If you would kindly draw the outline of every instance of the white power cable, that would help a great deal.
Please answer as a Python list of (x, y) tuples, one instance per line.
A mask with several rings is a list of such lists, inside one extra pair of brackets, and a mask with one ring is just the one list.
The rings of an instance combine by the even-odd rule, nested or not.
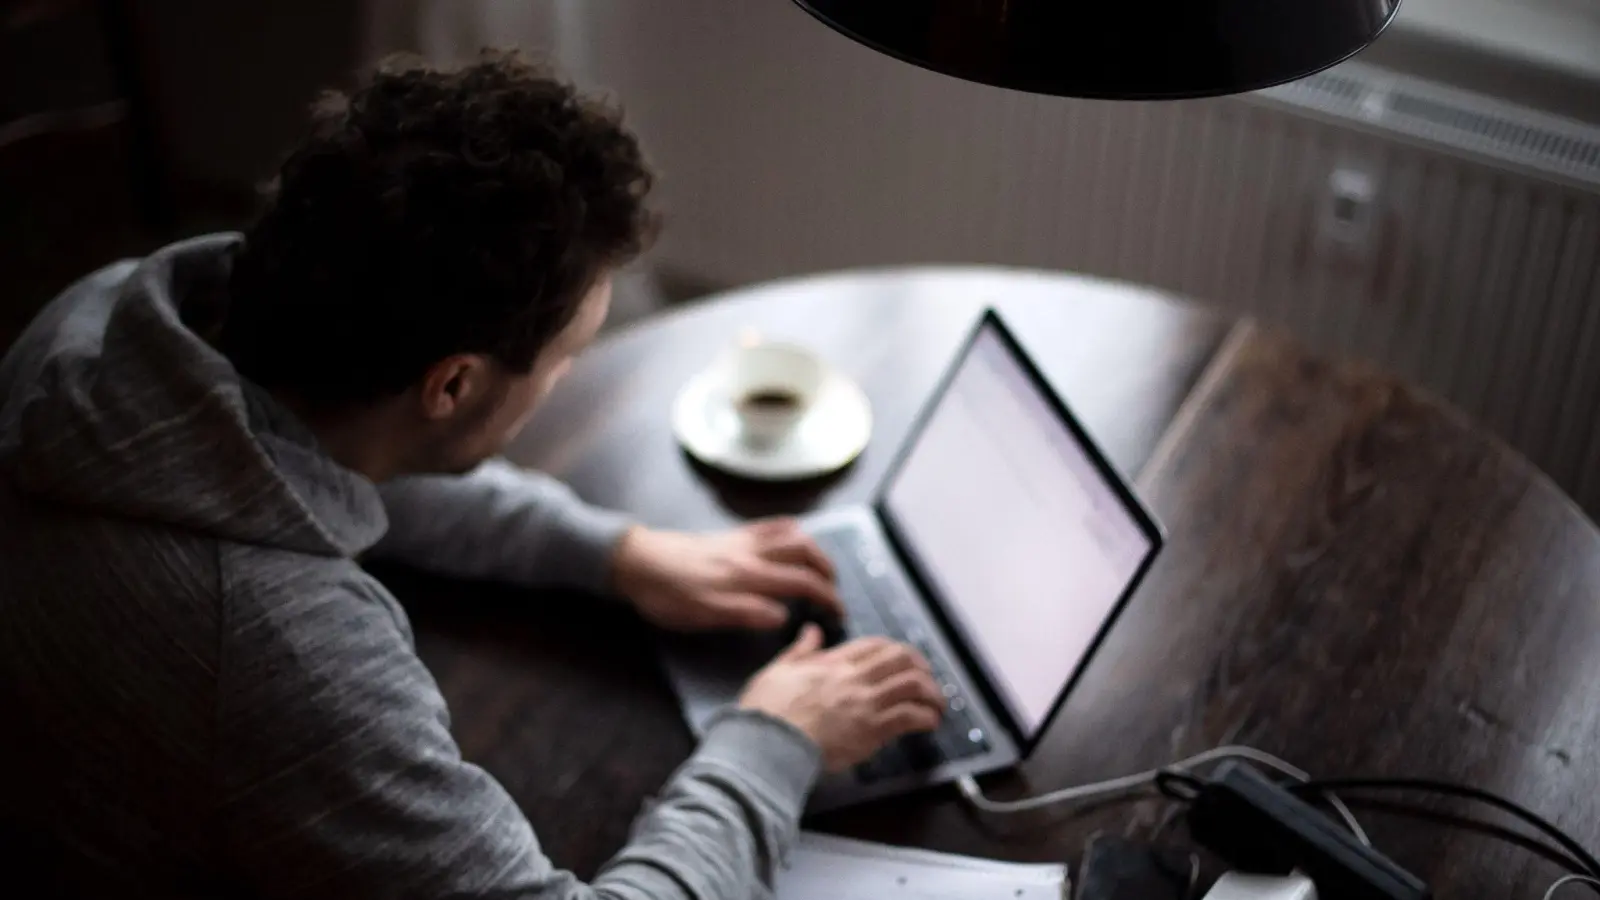
[[(1054, 805), (1128, 793), (1154, 784), (1163, 772), (1187, 773), (1197, 767), (1226, 759), (1241, 759), (1264, 765), (1301, 782), (1310, 781), (1310, 775), (1279, 758), (1251, 747), (1228, 745), (1212, 749), (1163, 767), (1100, 782), (1075, 786), (1032, 797), (1008, 801), (991, 799), (984, 795), (975, 778), (964, 775), (957, 783), (966, 800), (983, 812), (995, 814), (1015, 814)], [(1363, 845), (1371, 846), (1370, 840), (1347, 806), (1335, 796), (1329, 794), (1325, 797), (1350, 830)]]
[(1584, 883), (1600, 889), (1600, 879), (1586, 875), (1576, 874), (1569, 874), (1558, 879), (1553, 883), (1543, 896), (1543, 900), (1550, 900), (1559, 889), (1568, 883)]

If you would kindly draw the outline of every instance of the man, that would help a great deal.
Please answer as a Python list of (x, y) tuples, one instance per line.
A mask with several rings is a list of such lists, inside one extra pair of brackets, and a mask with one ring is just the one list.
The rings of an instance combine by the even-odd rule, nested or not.
[(455, 72), (392, 64), (355, 93), (320, 103), (310, 133), (285, 162), (267, 208), (247, 234), (200, 237), (86, 276), (44, 310), (0, 365), (0, 721), (0, 794), (10, 879), (36, 896), (291, 897), (745, 898), (768, 891), (818, 770), (850, 766), (901, 734), (935, 727), (941, 700), (920, 659), (903, 646), (867, 640), (824, 651), (814, 627), (757, 676), (638, 821), (631, 841), (589, 886), (554, 867), (505, 790), (457, 753), (439, 692), (414, 653), (405, 612), (353, 559), (369, 550), (443, 573), (626, 597), (646, 619), (666, 628), (777, 627), (784, 616), (774, 597), (800, 594), (837, 607), (825, 558), (791, 523), (773, 520), (710, 536), (653, 530), (584, 504), (562, 485), (492, 459), (597, 333), (607, 313), (610, 272), (640, 252), (650, 234), (649, 173), (619, 116), (513, 56), (495, 54)]

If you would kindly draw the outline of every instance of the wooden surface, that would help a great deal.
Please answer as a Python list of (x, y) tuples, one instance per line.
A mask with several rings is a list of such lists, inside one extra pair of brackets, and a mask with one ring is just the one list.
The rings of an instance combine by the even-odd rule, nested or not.
[[(1469, 782), (1519, 800), (1595, 847), (1600, 830), (1591, 788), (1600, 715), (1600, 535), (1572, 504), (1521, 459), (1438, 403), (1362, 366), (1320, 360), (1281, 336), (1227, 323), (1158, 296), (1066, 277), (990, 271), (918, 270), (833, 276), (748, 290), (626, 331), (593, 350), (518, 442), (512, 458), (559, 473), (591, 500), (632, 511), (655, 524), (694, 528), (865, 497), (981, 303), (995, 303), (1171, 531), (1171, 542), (1036, 754), (1021, 772), (985, 781), (996, 796), (1042, 791), (1150, 767), (1225, 742), (1252, 743), (1318, 775), (1425, 776)], [(588, 598), (545, 597), (392, 571), (384, 575), (414, 613), (421, 652), (444, 688), (465, 754), (506, 782), (558, 862), (588, 876), (624, 842), (636, 809), (693, 747), (642, 628), (625, 611)], [(673, 445), (665, 413), (675, 389), (744, 326), (810, 342), (863, 383), (879, 420), (872, 447), (844, 477), (801, 490), (746, 489), (702, 474)], [(831, 814), (808, 825), (848, 835), (1014, 859), (1075, 861), (1095, 830), (1183, 839), (1182, 827), (1160, 825), (1169, 806), (1154, 799), (998, 821), (975, 817), (946, 789)], [(1539, 897), (1558, 871), (1525, 851), (1483, 837), (1368, 811), (1363, 820), (1379, 848), (1431, 882), (1440, 896)]]

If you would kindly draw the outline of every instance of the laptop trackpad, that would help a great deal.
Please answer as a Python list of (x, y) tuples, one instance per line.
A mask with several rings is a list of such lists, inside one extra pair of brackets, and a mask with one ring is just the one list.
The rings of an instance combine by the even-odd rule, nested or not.
[(786, 644), (783, 629), (770, 632), (723, 632), (689, 635), (663, 632), (658, 638), (664, 664), (669, 678), (683, 705), (685, 717), (696, 735), (701, 734), (711, 716), (726, 705), (734, 702), (750, 677), (783, 650)]

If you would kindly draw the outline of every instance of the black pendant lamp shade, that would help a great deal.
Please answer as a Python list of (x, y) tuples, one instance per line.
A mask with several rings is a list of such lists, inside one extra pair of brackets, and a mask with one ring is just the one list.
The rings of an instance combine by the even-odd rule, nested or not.
[(1401, 0), (796, 0), (797, 4), (840, 33), (892, 57), (960, 79), (1040, 94), (1109, 99), (1173, 99), (1231, 94), (1264, 88), (1308, 75), (1348, 58), (1372, 42), (1392, 20)]

